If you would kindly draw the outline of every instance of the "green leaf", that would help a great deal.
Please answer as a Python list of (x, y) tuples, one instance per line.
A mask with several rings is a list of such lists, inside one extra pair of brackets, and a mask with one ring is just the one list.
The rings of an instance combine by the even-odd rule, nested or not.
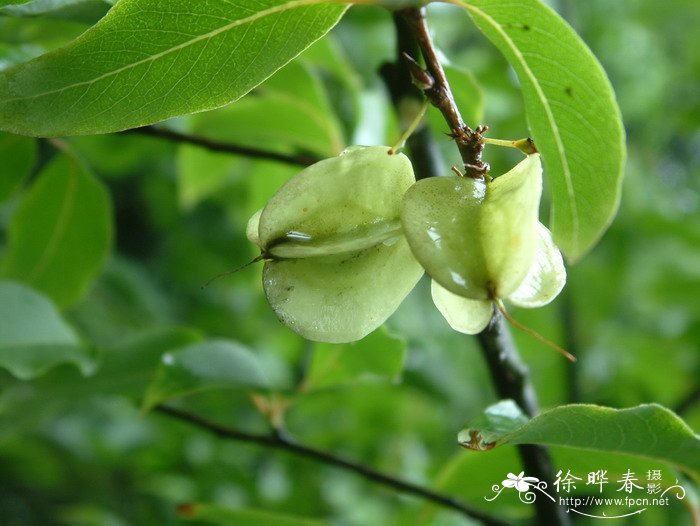
[[(194, 114), (188, 121), (188, 130), (194, 134), (216, 140), (252, 147), (263, 145), (266, 150), (285, 153), (316, 153), (320, 158), (336, 155), (344, 148), (345, 142), (338, 120), (328, 99), (328, 92), (320, 81), (318, 72), (299, 57), (281, 69), (248, 96), (234, 104), (216, 110)], [(216, 196), (226, 198), (226, 190), (244, 180), (249, 187), (269, 187), (273, 189), (261, 202), (255, 195), (248, 216), (261, 207), (281, 184), (299, 169), (232, 155), (212, 152), (199, 147), (183, 146), (178, 150), (178, 183), (180, 202), (184, 208), (190, 209), (207, 197)], [(323, 38), (306, 51), (304, 55), (322, 45), (326, 50), (328, 38)], [(285, 173), (282, 180), (276, 177), (276, 173)]]
[(32, 139), (0, 132), (0, 165), (2, 168), (2, 174), (0, 177), (0, 203), (10, 197), (17, 191), (36, 163), (36, 141)]
[[(338, 155), (346, 146), (340, 124), (335, 114), (335, 110), (329, 99), (329, 93), (321, 80), (319, 72), (304, 63), (302, 57), (284, 67), (259, 87), (260, 92), (270, 98), (276, 98), (304, 113), (304, 119), (318, 129), (319, 144), (313, 146), (313, 150), (323, 154)], [(295, 139), (290, 135), (285, 142)]]
[(79, 376), (75, 370), (67, 367), (57, 368), (33, 382), (35, 390), (31, 399), (23, 401), (30, 407), (46, 406), (51, 402), (72, 403), (76, 400), (88, 399), (98, 392), (102, 396), (122, 396), (141, 401), (164, 354), (193, 344), (201, 340), (201, 336), (190, 329), (180, 328), (165, 328), (144, 332), (136, 337), (132, 337), (117, 345), (105, 348), (100, 357), (100, 362), (96, 372), (88, 377)]
[(380, 328), (357, 342), (342, 344), (317, 343), (314, 347), (312, 358), (303, 385), (303, 390), (308, 392), (342, 385), (364, 380), (375, 380), (394, 381), (398, 380), (404, 364), (406, 352), (406, 341), (392, 335), (385, 328)]
[(354, 130), (360, 110), (360, 96), (362, 89), (361, 78), (348, 58), (344, 49), (340, 46), (337, 34), (329, 34), (308, 48), (299, 58), (302, 63), (310, 67), (324, 83), (327, 96), (330, 100), (330, 106), (348, 131)]
[(32, 0), (0, 0), (0, 7), (3, 6), (12, 5), (23, 4), (28, 2)]
[(268, 383), (256, 355), (246, 348), (234, 342), (223, 340), (210, 340), (165, 353), (144, 398), (143, 409), (146, 411), (163, 401), (199, 391), (211, 389), (267, 389)]
[(321, 4), (318, 0), (264, 1), (242, 0), (234, 5), (224, 0), (204, 0), (193, 2), (182, 0), (122, 0), (97, 24), (69, 45), (0, 74), (0, 128), (23, 134), (45, 136), (105, 133), (149, 124), (174, 116), (215, 108), (234, 101), (248, 92), (297, 55), (336, 24), (347, 6), (340, 4)]
[(116, 394), (139, 398), (143, 396), (152, 378), (153, 373), (160, 363), (163, 355), (196, 343), (202, 338), (197, 333), (190, 329), (180, 328), (164, 328), (143, 333), (120, 344), (106, 349), (99, 369), (96, 374), (85, 381), (84, 385), (74, 387), (80, 389), (87, 396), (92, 393)]
[(184, 145), (178, 148), (177, 158), (178, 182), (178, 199), (181, 206), (184, 210), (190, 210), (208, 197), (220, 194), (227, 186), (248, 178), (247, 168), (251, 165), (250, 161), (240, 156), (208, 151), (195, 146)]
[(522, 414), (513, 401), (506, 400), (492, 406), (460, 432), (458, 439), (462, 446), (476, 450), (487, 450), (504, 444), (539, 444), (605, 451), (640, 456), (670, 463), (700, 476), (700, 438), (673, 412), (657, 404), (648, 404), (626, 409), (619, 409), (583, 404), (561, 406), (545, 412), (529, 420)]
[(8, 249), (0, 271), (1, 275), (25, 282), (47, 294), (61, 307), (68, 306), (80, 298), (102, 265), (110, 249), (112, 235), (111, 204), (106, 189), (88, 173), (78, 160), (68, 153), (60, 153), (42, 172), (39, 178), (22, 201), (11, 221), (8, 238)]
[(177, 514), (187, 519), (202, 521), (224, 526), (229, 526), (233, 525), (240, 526), (327, 526), (327, 523), (309, 519), (250, 509), (234, 509), (208, 504), (197, 503), (180, 506)]
[(595, 245), (614, 217), (618, 209), (625, 156), (625, 138), (620, 114), (611, 85), (598, 61), (574, 31), (553, 11), (539, 0), (525, 0), (515, 3), (498, 0), (451, 0), (466, 8), (478, 27), (503, 54), (517, 72), (522, 88), (530, 128), (544, 161), (552, 194), (551, 227), (555, 240), (570, 261), (576, 261)]
[(298, 168), (286, 164), (268, 161), (256, 161), (251, 164), (246, 180), (248, 191), (247, 216), (249, 217), (257, 211), (262, 209), (272, 196), (290, 179), (298, 173)]
[[(484, 499), (492, 495), (491, 487), (505, 479), (508, 473), (521, 471), (521, 461), (516, 448), (499, 448), (486, 452), (458, 452), (438, 471), (433, 483), (433, 489), (446, 494), (457, 495), (463, 500), (488, 513), (497, 513), (502, 519), (523, 517), (523, 503), (514, 495), (503, 494), (499, 499), (489, 502)], [(599, 467), (605, 467), (609, 481), (619, 481), (628, 470), (634, 473), (640, 474), (663, 466), (661, 483), (664, 488), (676, 484), (677, 470), (666, 464), (651, 463), (648, 459), (621, 454), (596, 451), (587, 451), (583, 455), (579, 450), (561, 447), (554, 447), (549, 449), (552, 455), (554, 472), (560, 469), (582, 477)], [(435, 524), (434, 517), (441, 509), (433, 503), (425, 503), (417, 509), (412, 509), (402, 517), (401, 526), (425, 526)], [(584, 483), (585, 479), (568, 493), (572, 496), (591, 495), (591, 488), (599, 488)], [(602, 495), (613, 497), (621, 495), (616, 491), (620, 485), (612, 483), (604, 486)]]
[(313, 152), (325, 157), (336, 155), (345, 147), (345, 141), (322, 84), (309, 68), (296, 61), (285, 66), (248, 96), (236, 103), (215, 111), (201, 113), (192, 117), (190, 127), (193, 133), (220, 141), (255, 147), (263, 146), (269, 150), (292, 153), (298, 151)]
[(34, 378), (43, 374), (56, 365), (69, 362), (75, 364), (83, 374), (89, 374), (94, 368), (94, 352), (82, 345), (78, 337), (71, 327), (64, 321), (51, 301), (37, 292), (21, 284), (8, 281), (0, 281), (0, 366), (6, 369), (18, 378), (24, 380)]

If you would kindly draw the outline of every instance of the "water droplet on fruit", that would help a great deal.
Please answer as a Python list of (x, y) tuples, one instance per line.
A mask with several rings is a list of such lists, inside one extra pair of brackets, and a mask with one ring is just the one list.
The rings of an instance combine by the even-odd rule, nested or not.
[(305, 241), (310, 241), (313, 237), (309, 235), (301, 232), (295, 231), (288, 231), (285, 236), (287, 239)]

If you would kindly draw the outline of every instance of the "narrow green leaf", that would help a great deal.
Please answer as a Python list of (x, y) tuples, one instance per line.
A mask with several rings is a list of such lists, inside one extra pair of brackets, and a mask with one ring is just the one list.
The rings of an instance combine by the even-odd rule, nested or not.
[(317, 343), (314, 347), (313, 353), (303, 386), (303, 391), (311, 391), (338, 386), (364, 380), (374, 380), (395, 381), (399, 378), (404, 364), (406, 352), (406, 341), (392, 335), (384, 328), (380, 328), (357, 342), (342, 344)]
[(673, 464), (700, 477), (700, 438), (673, 412), (657, 404), (648, 404), (626, 409), (615, 409), (592, 405), (574, 405), (562, 406), (545, 412), (529, 421), (511, 400), (505, 400), (487, 409), (484, 414), (459, 433), (458, 441), (465, 447), (476, 450), (487, 450), (503, 444), (540, 444), (606, 451), (645, 457)]
[(199, 503), (180, 506), (177, 514), (187, 519), (201, 521), (224, 526), (268, 526), (272, 525), (279, 526), (326, 526), (327, 523), (309, 519), (251, 509), (234, 509), (208, 504)]
[(8, 281), (0, 281), (0, 366), (6, 369), (19, 379), (25, 380), (39, 376), (60, 363), (73, 363), (85, 374), (89, 374), (94, 367), (94, 354), (92, 350), (82, 345), (78, 337), (71, 327), (64, 321), (50, 300), (32, 289), (21, 284)]
[(34, 166), (36, 161), (36, 141), (33, 139), (0, 132), (0, 165), (2, 172), (0, 175), (0, 203), (11, 196), (19, 188)]
[(224, 340), (211, 340), (194, 344), (164, 354), (145, 396), (143, 408), (146, 411), (165, 400), (208, 389), (267, 389), (267, 381), (256, 355), (246, 348), (233, 342)]
[(107, 256), (112, 239), (111, 204), (106, 189), (85, 170), (78, 160), (68, 153), (61, 153), (44, 169), (40, 177), (23, 200), (11, 221), (8, 238), (8, 249), (0, 271), (1, 275), (25, 282), (47, 294), (61, 307), (74, 303), (85, 291)]
[(517, 72), (522, 88), (530, 128), (544, 161), (552, 195), (551, 228), (556, 242), (571, 262), (576, 261), (594, 246), (616, 214), (619, 203), (625, 155), (625, 137), (620, 114), (611, 85), (598, 61), (577, 34), (553, 11), (539, 0), (524, 0), (514, 3), (501, 0), (450, 0), (467, 9), (477, 26), (503, 54)]
[(318, 0), (265, 1), (243, 0), (233, 4), (225, 0), (202, 0), (195, 2), (183, 0), (121, 0), (101, 21), (69, 45), (0, 74), (0, 128), (23, 134), (45, 136), (105, 133), (153, 123), (174, 116), (215, 108), (236, 100), (256, 86), (322, 36), (337, 23), (347, 6), (342, 4), (322, 3)]

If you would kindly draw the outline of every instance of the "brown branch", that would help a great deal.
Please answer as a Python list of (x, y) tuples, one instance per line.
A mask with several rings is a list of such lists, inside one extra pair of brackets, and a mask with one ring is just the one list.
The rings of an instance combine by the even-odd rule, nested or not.
[(279, 434), (273, 434), (267, 435), (250, 433), (218, 424), (207, 420), (197, 415), (159, 404), (154, 410), (160, 413), (207, 431), (223, 439), (255, 444), (260, 446), (284, 451), (319, 462), (353, 472), (369, 480), (401, 492), (421, 498), (440, 506), (454, 510), (466, 516), (476, 519), (489, 526), (509, 526), (506, 522), (471, 507), (449, 496), (436, 492), (424, 487), (383, 473), (365, 465), (345, 459), (328, 452), (297, 443), (285, 435)]
[[(479, 125), (474, 131), (464, 123), (456, 105), (442, 67), (437, 57), (427, 26), (423, 9), (411, 8), (400, 12), (416, 39), (426, 64), (426, 69), (422, 70), (414, 60), (408, 60), (407, 64), (413, 71), (414, 84), (424, 87), (424, 93), (441, 112), (451, 130), (465, 166), (466, 174), (473, 177), (483, 177), (490, 167), (480, 159), (484, 147), (482, 134), (487, 128)], [(537, 396), (529, 377), (529, 373), (516, 348), (502, 314), (495, 310), (491, 324), (477, 337), (497, 393), (499, 397), (513, 399), (528, 416), (535, 416), (539, 411)], [(553, 464), (547, 447), (533, 445), (521, 445), (518, 450), (527, 474), (547, 483), (548, 487), (552, 487), (553, 475)], [(537, 499), (534, 503), (536, 509), (537, 523), (558, 526), (567, 526), (572, 523), (563, 508), (547, 499)]]
[(257, 159), (263, 159), (301, 166), (308, 166), (321, 160), (313, 156), (301, 154), (287, 154), (223, 142), (203, 137), (152, 126), (143, 127), (127, 130), (121, 133), (135, 133), (163, 139), (175, 142), (189, 144), (202, 147), (211, 151), (240, 155)]
[(465, 174), (470, 177), (481, 178), (488, 173), (490, 166), (482, 160), (482, 154), (484, 147), (483, 134), (488, 128), (484, 126), (479, 126), (474, 130), (465, 124), (456, 105), (448, 82), (441, 64), (437, 56), (425, 19), (424, 9), (410, 8), (400, 12), (411, 29), (416, 39), (427, 67), (423, 71), (408, 53), (403, 56), (412, 70), (415, 83), (424, 89), (424, 93), (430, 101), (442, 114), (450, 129), (450, 135), (454, 139), (463, 160)]

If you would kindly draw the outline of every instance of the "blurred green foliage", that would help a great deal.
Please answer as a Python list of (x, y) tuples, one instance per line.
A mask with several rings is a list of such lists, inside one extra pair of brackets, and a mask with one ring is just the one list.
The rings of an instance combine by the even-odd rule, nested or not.
[[(63, 140), (109, 191), (115, 240), (106, 263), (79, 300), (38, 287), (66, 308), (60, 314), (43, 298), (36, 299), (64, 337), (83, 368), (66, 362), (31, 380), (0, 367), (0, 524), (10, 526), (187, 524), (175, 511), (182, 503), (203, 502), (226, 507), (255, 508), (351, 526), (374, 524), (453, 526), (471, 523), (463, 517), (393, 493), (340, 470), (260, 447), (224, 441), (154, 413), (140, 414), (142, 398), (170, 351), (222, 341), (252, 357), (276, 395), (284, 399), (286, 430), (299, 440), (446, 492), (513, 521), (526, 521), (532, 510), (511, 495), (490, 503), (483, 500), (508, 472), (521, 472), (513, 447), (482, 453), (460, 451), (456, 444), (457, 431), (496, 399), (475, 341), (451, 331), (432, 304), (427, 279), (421, 282), (387, 324), (405, 343), (405, 349), (387, 334), (375, 334), (366, 351), (385, 345), (394, 358), (380, 364), (383, 374), (366, 374), (352, 361), (343, 364), (344, 346), (312, 345), (279, 324), (262, 294), (259, 267), (251, 267), (202, 289), (200, 285), (215, 274), (242, 265), (258, 254), (245, 237), (246, 220), (298, 169), (284, 164), (246, 159), (132, 134), (116, 134)], [(678, 409), (693, 429), (700, 429), (700, 403), (685, 403), (700, 387), (700, 89), (700, 49), (695, 38), (700, 21), (700, 4), (695, 0), (643, 1), (561, 0), (548, 2), (580, 33), (604, 66), (617, 93), (627, 129), (629, 155), (620, 214), (597, 247), (570, 271), (565, 294), (544, 309), (512, 311), (515, 318), (577, 354), (579, 362), (573, 367), (526, 334), (514, 331), (544, 409), (575, 401), (622, 407), (654, 402)], [(330, 35), (233, 106), (174, 120), (172, 126), (215, 138), (328, 156), (349, 144), (390, 144), (397, 136), (397, 122), (377, 68), (396, 55), (391, 15), (376, 8), (354, 7)], [(438, 46), (454, 67), (471, 73), (456, 73), (453, 88), (460, 95), (476, 81), (492, 136), (515, 139), (527, 134), (522, 101), (514, 75), (500, 55), (455, 7), (430, 6), (429, 22)], [(0, 136), (0, 259), (12, 256), (13, 222), (41, 183), (40, 173), (55, 166), (57, 152), (48, 142)], [(71, 40), (96, 19), (100, 2), (85, 2), (59, 14), (27, 17), (0, 11), (0, 66), (15, 64)], [(174, 403), (213, 420), (254, 432), (265, 432), (269, 425), (248, 393), (235, 388), (199, 391)], [(595, 466), (609, 469), (611, 479), (626, 470), (664, 469), (673, 478), (671, 469), (638, 459), (556, 448), (557, 469), (585, 472)], [(679, 502), (619, 522), (626, 525), (692, 524), (688, 510)], [(448, 166), (457, 163), (456, 154), (437, 119), (430, 120)], [(321, 352), (336, 352), (342, 365), (331, 379), (314, 376), (324, 364)], [(498, 171), (512, 165), (518, 156), (489, 147), (486, 158)], [(91, 255), (97, 245), (70, 248), (78, 266)], [(55, 268), (46, 279), (64, 287), (67, 278)], [(32, 294), (3, 284), (0, 294)], [(20, 268), (2, 277), (22, 278)]]

